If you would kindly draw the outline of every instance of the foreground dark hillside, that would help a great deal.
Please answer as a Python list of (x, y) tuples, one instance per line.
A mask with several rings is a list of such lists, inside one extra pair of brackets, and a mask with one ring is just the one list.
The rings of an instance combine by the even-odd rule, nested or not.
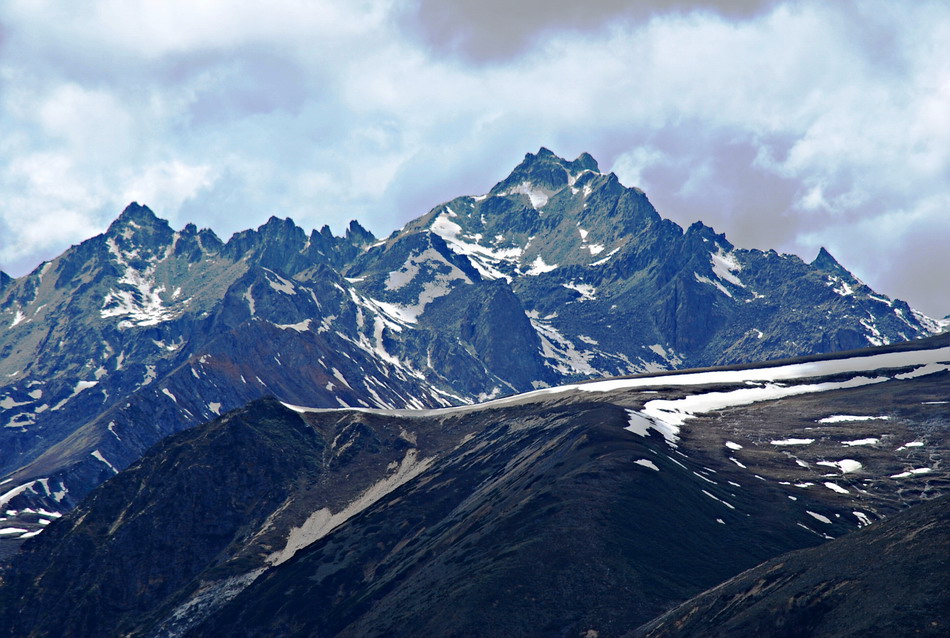
[(633, 638), (713, 638), (733, 636), (844, 638), (871, 636), (924, 636), (936, 638), (950, 635), (950, 497), (943, 496), (821, 546), (781, 556), (744, 573), (692, 599), (632, 634)]
[[(778, 364), (610, 380), (537, 391), (476, 406), (423, 411), (314, 409), (261, 400), (163, 442), (26, 545), (4, 573), (0, 594), (0, 634), (46, 636), (220, 636), (581, 635), (593, 629), (601, 636), (622, 636), (699, 593), (788, 551), (821, 545), (949, 491), (950, 410), (945, 395), (950, 371), (950, 340), (938, 339)], [(937, 578), (923, 562), (924, 578)]]

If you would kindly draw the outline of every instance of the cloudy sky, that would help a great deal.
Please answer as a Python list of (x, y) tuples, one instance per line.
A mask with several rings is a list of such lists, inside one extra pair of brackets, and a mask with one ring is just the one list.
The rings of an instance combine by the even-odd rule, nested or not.
[(291, 217), (307, 230), (327, 223), (338, 233), (352, 217), (382, 236), (452, 196), (485, 193), (525, 156), (543, 145), (570, 159), (587, 150), (626, 184), (643, 188), (661, 213), (684, 226), (701, 219), (741, 247), (774, 248), (811, 260), (822, 245), (873, 288), (941, 318), (950, 307), (950, 2), (691, 0), (520, 0), (95, 0), (83, 1), (5, 0), (0, 6), (0, 269), (17, 276), (104, 228), (130, 200), (148, 205), (178, 229), (191, 220), (222, 235), (261, 224), (272, 214)]

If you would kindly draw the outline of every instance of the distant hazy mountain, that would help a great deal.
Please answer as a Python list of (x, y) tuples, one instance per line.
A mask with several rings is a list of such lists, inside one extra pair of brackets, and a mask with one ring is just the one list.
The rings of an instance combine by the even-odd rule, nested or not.
[[(764, 561), (843, 536), (840, 540), (768, 563), (692, 603), (702, 614), (697, 636), (710, 626), (724, 635), (793, 636), (801, 618), (844, 618), (823, 635), (867, 635), (844, 631), (868, 624), (892, 629), (908, 618), (945, 621), (948, 602), (946, 559), (945, 503), (881, 524), (878, 519), (942, 494), (948, 487), (950, 340), (945, 335), (918, 342), (780, 363), (609, 380), (539, 390), (481, 405), (422, 411), (305, 408), (262, 399), (195, 428), (170, 436), (23, 547), (0, 581), (0, 634), (47, 636), (616, 636), (628, 634), (672, 607)], [(861, 588), (887, 578), (914, 579), (898, 603)], [(694, 620), (689, 606), (674, 611), (660, 627)]]
[(132, 203), (109, 228), (21, 278), (0, 277), (0, 503), (17, 525), (70, 509), (96, 485), (127, 466), (163, 437), (265, 396), (308, 406), (431, 407), (462, 404), (582, 379), (827, 352), (917, 338), (936, 332), (940, 324), (862, 284), (823, 249), (811, 265), (794, 256), (738, 248), (699, 222), (686, 230), (659, 216), (641, 190), (624, 187), (586, 154), (570, 163), (541, 148), (484, 196), (452, 199), (379, 242), (355, 221), (341, 238), (324, 229), (308, 235), (291, 221), (272, 218), (258, 229), (237, 233), (227, 243), (191, 224), (176, 232), (145, 207)]

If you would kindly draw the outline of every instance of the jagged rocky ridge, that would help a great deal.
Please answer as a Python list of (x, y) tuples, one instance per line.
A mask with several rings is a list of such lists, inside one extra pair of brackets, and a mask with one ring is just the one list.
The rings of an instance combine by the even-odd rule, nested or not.
[[(177, 234), (145, 208), (132, 206), (104, 234), (75, 247), (14, 287), (6, 301), (31, 308), (32, 315), (7, 331), (2, 363), (7, 383), (3, 405), (8, 421), (0, 433), (0, 463), (7, 478), (0, 505), (63, 512), (93, 487), (139, 457), (143, 451), (168, 434), (270, 393), (291, 401), (314, 401), (326, 405), (404, 405), (421, 407), (446, 403), (420, 374), (387, 357), (360, 319), (365, 310), (339, 274), (321, 260), (322, 250), (334, 258), (334, 251), (319, 248), (322, 235), (313, 233), (309, 258), (292, 250), (291, 257), (311, 264), (292, 281), (272, 268), (282, 242), (297, 229), (291, 223), (274, 220), (257, 231), (237, 235), (224, 245), (207, 231), (195, 232), (192, 226)], [(336, 244), (359, 243), (361, 235), (354, 233)]]
[(659, 216), (640, 189), (623, 187), (614, 174), (602, 174), (589, 154), (568, 162), (541, 148), (484, 196), (452, 199), (379, 242), (354, 221), (342, 238), (325, 228), (308, 235), (291, 221), (272, 218), (258, 229), (240, 232), (226, 242), (190, 224), (176, 232), (144, 206), (130, 205), (103, 235), (89, 239), (21, 279), (0, 278), (0, 507), (34, 533), (41, 522), (74, 506), (91, 488), (128, 465), (162, 437), (264, 396), (315, 406), (426, 407), (466, 403), (575, 380), (664, 369), (759, 360), (895, 342), (936, 332), (940, 324), (864, 286), (823, 250), (811, 265), (789, 255), (738, 248), (699, 222), (686, 230)]
[[(776, 364), (610, 380), (541, 390), (476, 406), (424, 411), (301, 408), (265, 399), (168, 438), (31, 541), (1, 576), (0, 634), (46, 636), (381, 636), (624, 635), (694, 595), (786, 551), (817, 545), (948, 491), (949, 414), (945, 391), (950, 374), (950, 339), (944, 336), (909, 344)], [(947, 589), (932, 589), (928, 604), (946, 604)]]

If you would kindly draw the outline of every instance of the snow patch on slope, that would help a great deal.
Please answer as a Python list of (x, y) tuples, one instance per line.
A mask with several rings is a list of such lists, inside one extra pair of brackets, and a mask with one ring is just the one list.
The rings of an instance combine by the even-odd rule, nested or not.
[(33, 488), (33, 487), (38, 481), (34, 480), (7, 491), (0, 496), (0, 511), (2, 511), (11, 500), (24, 492)]
[[(269, 565), (278, 565), (290, 559), (298, 551), (323, 537), (344, 522), (427, 469), (436, 457), (418, 460), (418, 450), (410, 449), (393, 474), (369, 487), (355, 500), (339, 512), (333, 513), (326, 507), (312, 513), (302, 525), (291, 529), (284, 548), (270, 555), (266, 560)], [(284, 405), (291, 409), (295, 407)]]
[(120, 470), (116, 469), (108, 460), (107, 461), (98, 449), (97, 449), (90, 453), (90, 454), (99, 461), (109, 467), (113, 472), (113, 473), (118, 474)]
[(818, 420), (818, 423), (825, 424), (830, 423), (853, 422), (875, 420), (887, 420), (891, 418), (888, 416), (868, 416), (846, 415), (832, 415)]
[(275, 324), (276, 327), (285, 330), (293, 330), (299, 332), (308, 332), (310, 328), (311, 319), (306, 319), (302, 321), (294, 324)]
[(618, 247), (609, 252), (605, 257), (590, 264), (589, 265), (594, 267), (603, 265), (607, 263), (620, 249), (620, 247)]
[(734, 273), (740, 271), (741, 267), (734, 253), (725, 251), (721, 246), (716, 253), (711, 254), (711, 260), (713, 271), (717, 278), (723, 280), (740, 287), (746, 287)]
[(504, 279), (510, 282), (512, 278), (498, 269), (501, 264), (517, 264), (523, 252), (523, 248), (513, 247), (498, 249), (490, 248), (475, 242), (466, 241), (461, 237), (462, 229), (460, 225), (454, 222), (450, 218), (457, 215), (447, 206), (445, 211), (436, 217), (430, 225), (430, 230), (444, 239), (451, 249), (456, 253), (467, 257), (472, 265), (483, 278), (491, 280), (498, 279)]
[(577, 292), (582, 296), (578, 301), (596, 300), (596, 288), (590, 284), (578, 283), (572, 281), (570, 282), (561, 284), (563, 287)]
[(529, 315), (529, 319), (540, 339), (542, 347), (542, 356), (546, 359), (549, 366), (564, 374), (580, 374), (592, 376), (602, 373), (592, 366), (590, 362), (595, 353), (590, 351), (581, 351), (574, 343), (555, 328), (549, 324), (534, 318)]
[(413, 304), (398, 304), (405, 316), (411, 316), (415, 319), (423, 312), (425, 307), (434, 300), (449, 293), (458, 282), (467, 283), (472, 283), (470, 278), (455, 265), (449, 262), (432, 247), (418, 253), (412, 254), (400, 269), (390, 272), (385, 283), (386, 290), (395, 291), (402, 289), (413, 281), (419, 274), (423, 265), (428, 265), (431, 270), (433, 263), (441, 264), (443, 268), (447, 267), (447, 272), (438, 269), (432, 280), (426, 281)]
[(542, 256), (538, 255), (530, 267), (524, 274), (530, 276), (535, 276), (552, 271), (558, 268), (558, 264), (546, 264)]
[(704, 283), (715, 286), (720, 292), (731, 298), (732, 294), (725, 288), (722, 283), (718, 281), (714, 281), (706, 277), (694, 272), (694, 276), (697, 281), (701, 283)]
[(141, 272), (131, 265), (130, 261), (137, 257), (137, 251), (126, 254), (119, 249), (114, 239), (110, 237), (107, 241), (108, 249), (122, 270), (122, 275), (117, 282), (119, 288), (113, 288), (105, 295), (100, 312), (101, 318), (124, 318), (118, 324), (121, 329), (136, 326), (152, 326), (177, 318), (182, 312), (167, 308), (160, 294), (165, 292), (165, 286), (156, 286), (153, 276), (157, 260), (151, 260)]
[(853, 459), (844, 459), (842, 460), (833, 462), (831, 461), (819, 461), (815, 464), (819, 465), (836, 468), (843, 474), (855, 472), (861, 470), (863, 466), (860, 462)]
[(498, 193), (499, 196), (505, 196), (515, 194), (522, 194), (527, 195), (533, 208), (539, 209), (546, 205), (553, 191), (542, 188), (528, 181), (524, 181), (520, 184), (503, 192)]

